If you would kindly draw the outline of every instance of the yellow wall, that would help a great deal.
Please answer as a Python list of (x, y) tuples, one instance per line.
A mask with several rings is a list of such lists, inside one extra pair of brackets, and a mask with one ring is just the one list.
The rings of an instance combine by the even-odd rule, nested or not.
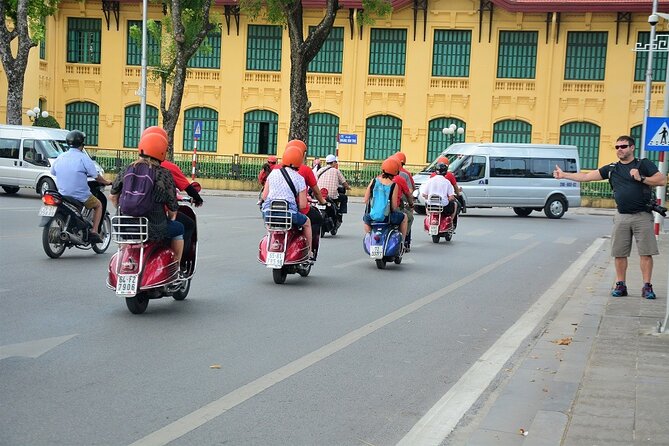
[[(340, 133), (357, 133), (358, 145), (340, 145), (340, 158), (355, 161), (364, 160), (366, 118), (379, 114), (388, 114), (403, 120), (402, 150), (406, 152), (409, 164), (424, 164), (426, 155), (428, 122), (437, 117), (455, 117), (467, 123), (466, 141), (492, 141), (493, 123), (506, 118), (529, 121), (533, 127), (532, 143), (558, 143), (561, 124), (574, 121), (588, 121), (601, 127), (600, 164), (614, 160), (615, 154), (611, 148), (616, 138), (642, 122), (644, 106), (644, 82), (634, 82), (635, 42), (639, 31), (649, 31), (646, 14), (634, 14), (627, 43), (627, 23), (620, 24), (616, 45), (616, 13), (562, 13), (558, 36), (555, 22), (546, 30), (546, 13), (510, 13), (495, 7), (492, 26), (492, 40), (488, 42), (490, 12), (484, 13), (480, 43), (479, 32), (478, 0), (441, 0), (430, 2), (426, 38), (423, 42), (423, 21), (420, 12), (414, 41), (413, 9), (409, 8), (394, 12), (390, 18), (377, 21), (374, 27), (407, 28), (406, 76), (368, 76), (370, 27), (364, 27), (361, 40), (357, 27), (352, 38), (346, 8), (340, 11), (335, 25), (344, 27), (344, 63), (341, 75), (309, 73), (308, 89), (313, 112), (328, 112), (340, 117)], [(73, 101), (92, 101), (100, 107), (99, 148), (123, 148), (123, 107), (140, 102), (135, 92), (139, 87), (139, 67), (126, 67), (127, 20), (141, 20), (141, 3), (120, 2), (119, 31), (112, 14), (108, 30), (100, 2), (62, 1), (58, 14), (47, 21), (47, 58), (40, 62), (38, 48), (33, 49), (26, 79), (23, 109), (33, 108), (41, 97), (46, 99), (46, 108), (63, 126), (65, 122), (65, 105)], [(249, 72), (245, 71), (247, 17), (241, 16), (238, 34), (233, 18), (229, 32), (223, 22), (221, 70), (192, 69), (185, 89), (181, 118), (175, 133), (176, 151), (182, 151), (183, 110), (196, 106), (211, 107), (219, 112), (218, 154), (242, 153), (244, 112), (258, 109), (270, 110), (279, 114), (279, 155), (287, 138), (289, 126), (289, 42), (286, 30), (283, 34), (282, 72)], [(608, 31), (606, 73), (604, 82), (563, 81), (567, 31)], [(497, 37), (500, 30), (535, 30), (539, 33), (536, 80), (496, 79)], [(431, 71), (434, 29), (472, 29), (470, 78), (432, 78)], [(98, 18), (102, 20), (102, 61), (100, 65), (66, 64), (67, 17)], [(662, 115), (664, 86), (662, 82), (653, 85), (650, 116)], [(4, 74), (0, 78), (0, 121), (5, 117), (7, 84)], [(159, 86), (149, 80), (147, 103), (159, 108)], [(322, 10), (310, 10), (305, 13), (305, 30), (320, 20)], [(162, 19), (161, 7), (151, 5), (149, 9), (149, 18)], [(661, 22), (657, 30), (667, 30), (666, 22)], [(223, 7), (216, 7), (217, 12), (223, 15)], [(30, 125), (28, 117), (24, 115), (24, 124)]]

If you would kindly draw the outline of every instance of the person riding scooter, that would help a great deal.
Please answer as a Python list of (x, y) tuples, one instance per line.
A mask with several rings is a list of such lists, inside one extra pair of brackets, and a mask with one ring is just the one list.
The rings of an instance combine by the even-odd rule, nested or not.
[(339, 188), (342, 187), (346, 190), (350, 190), (351, 188), (343, 174), (338, 167), (338, 158), (334, 155), (331, 154), (326, 156), (326, 166), (318, 170), (316, 174), (318, 187), (327, 189), (328, 193), (328, 197), (332, 199), (337, 205), (340, 214), (347, 213), (347, 206), (348, 198), (345, 193), (341, 194), (339, 192)]
[(425, 199), (433, 195), (439, 195), (443, 207), (442, 214), (444, 217), (451, 216), (453, 219), (453, 226), (456, 227), (456, 220), (457, 209), (455, 191), (450, 181), (444, 176), (448, 170), (448, 166), (444, 163), (439, 163), (435, 166), (437, 175), (433, 176), (420, 186), (420, 192)]
[(382, 163), (381, 168), (382, 173), (371, 181), (366, 191), (364, 198), (364, 202), (369, 209), (363, 216), (365, 233), (372, 232), (371, 224), (386, 221), (392, 225), (398, 225), (404, 241), (407, 233), (407, 218), (405, 214), (399, 210), (398, 203), (398, 189), (392, 178), (399, 174), (400, 164), (398, 160), (391, 156)]
[(301, 150), (297, 147), (290, 147), (286, 149), (282, 158), (282, 167), (271, 171), (267, 178), (262, 193), (262, 199), (263, 201), (262, 210), (264, 217), (268, 217), (272, 200), (285, 200), (288, 204), (290, 214), (294, 226), (302, 226), (303, 232), (309, 244), (309, 252), (311, 252), (312, 228), (309, 218), (299, 210), (304, 210), (308, 205), (308, 201), (306, 193), (307, 188), (303, 177), (298, 173), (298, 169), (303, 165), (303, 155)]
[[(179, 265), (184, 247), (184, 225), (176, 220), (178, 208), (178, 203), (176, 197), (176, 187), (171, 173), (160, 165), (165, 159), (168, 144), (167, 139), (157, 133), (148, 133), (140, 138), (138, 149), (139, 155), (138, 159), (122, 170), (117, 176), (112, 185), (110, 199), (115, 206), (123, 208), (121, 201), (125, 176), (135, 171), (141, 164), (151, 169), (154, 176), (151, 191), (151, 195), (153, 199), (153, 205), (148, 215), (141, 215), (148, 219), (149, 240), (170, 239), (171, 247), (175, 254), (175, 260)], [(167, 207), (167, 215), (164, 208)]]
[[(458, 212), (466, 213), (466, 209), (464, 197), (462, 194), (462, 190), (457, 183), (457, 181), (453, 173), (448, 170), (444, 175), (445, 178), (450, 181), (453, 186), (458, 204), (459, 207)], [(442, 163), (448, 167), (451, 161), (445, 156), (440, 156), (437, 160), (437, 164)], [(438, 175), (439, 173), (435, 170), (431, 175), (431, 177)]]

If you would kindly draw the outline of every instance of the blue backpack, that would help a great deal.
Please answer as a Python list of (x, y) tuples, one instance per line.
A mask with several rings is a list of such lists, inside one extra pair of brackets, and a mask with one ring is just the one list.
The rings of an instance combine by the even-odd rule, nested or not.
[(148, 165), (143, 163), (132, 165), (124, 173), (122, 190), (119, 199), (120, 212), (124, 215), (136, 217), (145, 217), (154, 209), (154, 202), (152, 194), (155, 180), (155, 170)]
[(370, 200), (369, 213), (370, 217), (373, 221), (380, 222), (384, 221), (389, 216), (391, 207), (390, 202), (395, 185), (394, 181), (391, 185), (385, 185), (377, 178), (372, 186), (370, 186)]

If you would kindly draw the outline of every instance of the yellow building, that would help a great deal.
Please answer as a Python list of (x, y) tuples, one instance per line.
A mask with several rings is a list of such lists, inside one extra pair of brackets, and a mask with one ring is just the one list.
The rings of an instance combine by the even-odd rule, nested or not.
[[(336, 150), (338, 133), (348, 135), (347, 144), (339, 144), (339, 159), (355, 161), (382, 159), (400, 149), (407, 154), (409, 164), (424, 164), (454, 140), (577, 144), (583, 168), (590, 169), (615, 159), (613, 144), (618, 135), (630, 134), (640, 139), (645, 103), (645, 75), (648, 52), (634, 52), (637, 42), (649, 42), (650, 27), (648, 22), (652, 1), (444, 0), (393, 1), (394, 13), (370, 26), (359, 27), (354, 20), (361, 3), (342, 0), (334, 30), (308, 72), (308, 91), (311, 104), (309, 156), (323, 156)], [(24, 110), (40, 105), (64, 127), (84, 129), (91, 147), (123, 149), (136, 146), (138, 136), (140, 68), (139, 46), (129, 36), (130, 25), (141, 24), (141, 0), (103, 1), (63, 0), (56, 15), (46, 21), (46, 41), (32, 52), (25, 83)], [(209, 37), (212, 52), (201, 52), (192, 60), (175, 137), (175, 152), (192, 150), (194, 122), (202, 121), (204, 130), (197, 151), (221, 154), (281, 154), (289, 133), (289, 42), (287, 30), (261, 22), (252, 22), (230, 0), (216, 0), (214, 10), (223, 17), (221, 33)], [(649, 115), (662, 115), (667, 52), (657, 52)], [(149, 80), (147, 124), (159, 123), (159, 83)], [(305, 1), (305, 33), (323, 17), (322, 1)], [(4, 72), (0, 79), (0, 121), (5, 117), (7, 84)], [(149, 18), (160, 21), (164, 15), (161, 6), (150, 5)], [(465, 130), (463, 134), (447, 135), (441, 131), (452, 124)], [(159, 43), (150, 40), (149, 58), (159, 56)], [(663, 19), (657, 26), (658, 35), (669, 29)], [(669, 1), (662, 0), (659, 8), (666, 11)]]

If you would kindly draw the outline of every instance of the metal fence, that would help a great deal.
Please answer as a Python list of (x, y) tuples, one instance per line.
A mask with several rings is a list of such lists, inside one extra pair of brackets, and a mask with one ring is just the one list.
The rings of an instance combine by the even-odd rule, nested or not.
[[(197, 154), (196, 177), (211, 179), (230, 179), (248, 181), (256, 181), (259, 172), (266, 159), (265, 155), (256, 156), (250, 155), (225, 155)], [(369, 162), (339, 161), (339, 168), (351, 186), (356, 187), (365, 187), (380, 171), (381, 162)], [(114, 174), (137, 158), (137, 150), (131, 150), (99, 149), (87, 148), (87, 150), (106, 171)], [(581, 183), (581, 193), (582, 197), (605, 198), (614, 198), (608, 181)], [(192, 170), (192, 153), (176, 153), (173, 160), (189, 178)], [(412, 173), (420, 172), (426, 165), (406, 165), (405, 167)]]

